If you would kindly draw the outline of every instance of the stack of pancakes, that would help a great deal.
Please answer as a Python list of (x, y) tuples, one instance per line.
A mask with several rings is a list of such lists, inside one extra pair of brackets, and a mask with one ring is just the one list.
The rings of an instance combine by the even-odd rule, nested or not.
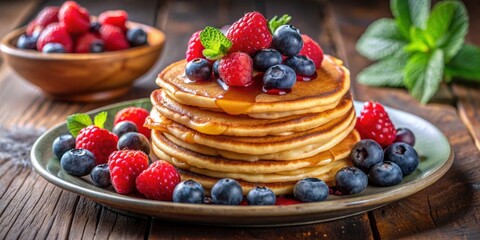
[(156, 81), (161, 88), (150, 94), (153, 107), (151, 113), (145, 124), (152, 132), (153, 151), (160, 159), (168, 161), (176, 166), (183, 180), (192, 179), (202, 184), (207, 191), (221, 178), (234, 178), (242, 185), (245, 195), (251, 189), (257, 186), (267, 186), (278, 195), (292, 193), (294, 185), (298, 180), (308, 177), (317, 177), (331, 184), (335, 174), (340, 168), (350, 165), (347, 157), (353, 144), (359, 140), (359, 135), (354, 129), (356, 120), (352, 98), (349, 92), (350, 82), (349, 72), (337, 58), (326, 55), (321, 68), (317, 69), (317, 77), (310, 81), (298, 81), (290, 93), (282, 95), (272, 95), (261, 92), (261, 75), (255, 78), (256, 84), (249, 87), (231, 87), (227, 89), (220, 81), (190, 82), (184, 74), (186, 61), (176, 62), (162, 71)]

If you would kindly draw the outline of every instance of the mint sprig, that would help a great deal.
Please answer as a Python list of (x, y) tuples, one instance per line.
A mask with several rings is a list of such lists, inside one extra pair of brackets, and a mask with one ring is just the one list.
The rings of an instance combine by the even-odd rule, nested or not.
[(445, 0), (436, 4), (430, 12), (430, 0), (391, 0), (391, 8), (394, 19), (380, 19), (371, 24), (357, 42), (356, 48), (359, 53), (369, 59), (378, 61), (358, 74), (357, 80), (361, 83), (373, 86), (400, 87), (406, 87), (413, 96), (423, 103), (428, 102), (437, 91), (442, 81), (449, 81), (456, 78), (468, 79), (473, 82), (480, 83), (480, 49), (472, 45), (465, 45), (464, 40), (468, 27), (468, 15), (463, 3), (457, 0)]
[(291, 20), (291, 16), (284, 14), (283, 16), (279, 18), (276, 16), (273, 17), (268, 23), (270, 31), (273, 34), (276, 30), (279, 27), (286, 24)]
[(228, 51), (232, 46), (232, 42), (218, 29), (213, 27), (207, 26), (200, 34), (200, 43), (204, 46), (203, 55), (208, 59), (212, 60), (216, 60), (221, 58), (226, 55)]
[(94, 125), (100, 128), (104, 128), (104, 123), (106, 122), (108, 114), (107, 112), (101, 112), (95, 116), (93, 122), (89, 115), (88, 115), (84, 113), (78, 113), (71, 115), (67, 117), (67, 129), (68, 127), (70, 133), (75, 137), (77, 137), (81, 129), (91, 125)]

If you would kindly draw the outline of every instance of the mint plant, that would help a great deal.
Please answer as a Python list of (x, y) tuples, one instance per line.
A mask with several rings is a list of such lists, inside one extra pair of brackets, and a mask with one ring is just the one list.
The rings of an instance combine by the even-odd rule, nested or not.
[(458, 79), (469, 80), (476, 83), (480, 83), (480, 48), (465, 43), (464, 40), (467, 33), (469, 20), (467, 12), (463, 3), (457, 0), (445, 0), (437, 3), (430, 12), (430, 0), (391, 0), (391, 9), (394, 19), (383, 18), (376, 21), (368, 27), (357, 43), (356, 48), (359, 53), (369, 59), (377, 62), (366, 68), (358, 74), (357, 79), (360, 83), (372, 86), (385, 87), (406, 87), (411, 94), (422, 103), (427, 103), (437, 91), (442, 81), (447, 82)]

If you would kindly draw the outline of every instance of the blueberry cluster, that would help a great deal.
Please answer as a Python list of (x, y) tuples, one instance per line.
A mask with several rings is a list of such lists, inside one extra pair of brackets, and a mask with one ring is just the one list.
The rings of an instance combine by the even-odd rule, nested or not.
[(413, 146), (415, 142), (415, 137), (409, 129), (403, 128), (397, 129), (396, 141), (383, 150), (381, 146), (373, 140), (367, 139), (361, 140), (353, 146), (350, 157), (354, 166), (344, 168), (338, 171), (335, 177), (336, 188), (343, 194), (354, 194), (362, 192), (366, 188), (369, 178), (371, 183), (377, 186), (384, 187), (397, 185), (402, 181), (403, 177), (408, 175), (417, 169), (419, 162), (419, 157)]

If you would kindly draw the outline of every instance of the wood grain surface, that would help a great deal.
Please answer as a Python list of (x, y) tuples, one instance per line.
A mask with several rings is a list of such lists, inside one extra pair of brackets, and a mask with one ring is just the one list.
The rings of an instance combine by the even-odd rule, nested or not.
[[(352, 89), (357, 100), (373, 100), (420, 116), (435, 124), (449, 139), (455, 152), (455, 160), (452, 167), (446, 175), (436, 183), (417, 194), (374, 211), (331, 222), (293, 227), (271, 228), (226, 228), (190, 225), (143, 217), (126, 216), (110, 210), (92, 201), (63, 190), (47, 182), (32, 170), (20, 167), (13, 161), (0, 161), (0, 238), (5, 239), (147, 239), (359, 239), (433, 238), (448, 239), (480, 239), (480, 231), (480, 161), (480, 88), (462, 85), (445, 86), (433, 103), (425, 106), (419, 104), (402, 89), (384, 89), (370, 88), (353, 82)], [(232, 0), (182, 1), (78, 0), (94, 15), (108, 9), (126, 9), (132, 20), (157, 26), (167, 34), (165, 50), (156, 65), (136, 83), (133, 89), (120, 99), (92, 104), (80, 104), (54, 101), (43, 96), (39, 90), (24, 81), (6, 66), (0, 64), (0, 125), (8, 128), (18, 126), (45, 129), (63, 121), (69, 114), (86, 111), (114, 102), (148, 96), (155, 87), (154, 80), (156, 74), (169, 64), (184, 57), (186, 43), (192, 33), (208, 25), (219, 27), (231, 23), (249, 11), (256, 10), (265, 14), (267, 18), (286, 13), (293, 15), (293, 23), (305, 33), (318, 40), (326, 53), (335, 55), (345, 60), (352, 73), (352, 81), (360, 70), (371, 63), (355, 52), (354, 46), (357, 39), (370, 23), (380, 17), (390, 17), (388, 1), (381, 0), (359, 1), (340, 0), (330, 1), (280, 1), (276, 0), (236, 1)], [(6, 1), (0, 2), (0, 33), (5, 33), (19, 24), (27, 22), (44, 6), (61, 4), (61, 0), (40, 1), (19, 1), (12, 4)], [(471, 23), (468, 41), (480, 45), (480, 35), (475, 28), (480, 22), (480, 9), (475, 0), (467, 0), (466, 4), (470, 13)]]

